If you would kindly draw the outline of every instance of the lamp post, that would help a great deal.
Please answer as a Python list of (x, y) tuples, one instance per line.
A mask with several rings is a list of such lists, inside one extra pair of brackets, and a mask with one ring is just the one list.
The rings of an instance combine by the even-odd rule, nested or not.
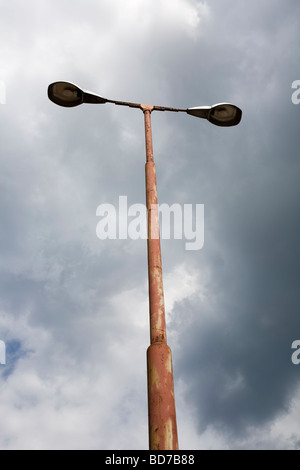
[(204, 106), (185, 109), (173, 108), (110, 100), (93, 93), (82, 90), (74, 84), (66, 82), (57, 82), (50, 85), (48, 89), (48, 98), (56, 104), (65, 107), (74, 107), (84, 103), (95, 104), (111, 103), (118, 105), (141, 109), (144, 113), (146, 149), (146, 198), (148, 218), (148, 268), (149, 290), (150, 328), (150, 345), (147, 352), (148, 400), (149, 434), (149, 450), (178, 450), (178, 442), (171, 350), (167, 344), (162, 269), (157, 191), (156, 172), (153, 156), (151, 121), (151, 114), (154, 110), (159, 111), (184, 112), (196, 117), (206, 119), (213, 124), (224, 127), (235, 126), (241, 121), (242, 111), (237, 107), (228, 103), (222, 103), (212, 106)]

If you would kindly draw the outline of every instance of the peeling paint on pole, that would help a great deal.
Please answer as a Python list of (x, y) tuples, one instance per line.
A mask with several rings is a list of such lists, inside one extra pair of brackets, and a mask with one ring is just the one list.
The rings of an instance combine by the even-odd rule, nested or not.
[(171, 350), (167, 344), (163, 343), (154, 343), (149, 347), (147, 352), (148, 374), (148, 395), (149, 417), (149, 432), (150, 450), (174, 450), (178, 449), (178, 445), (174, 389)]
[(156, 172), (153, 156), (151, 121), (152, 106), (141, 105), (145, 118), (146, 153), (147, 157), (146, 168), (146, 197), (148, 217), (148, 264), (149, 286), (150, 332), (151, 344), (147, 352), (148, 388), (149, 432), (149, 450), (178, 450), (178, 444), (174, 388), (171, 351), (167, 343), (163, 285), (159, 224)]

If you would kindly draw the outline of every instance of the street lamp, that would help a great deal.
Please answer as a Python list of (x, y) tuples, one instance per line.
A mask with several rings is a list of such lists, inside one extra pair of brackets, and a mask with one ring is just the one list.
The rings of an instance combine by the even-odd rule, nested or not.
[(205, 119), (215, 125), (224, 127), (235, 126), (241, 121), (242, 111), (234, 105), (227, 103), (221, 103), (210, 107), (204, 106), (185, 109), (156, 106), (110, 100), (88, 91), (84, 91), (74, 84), (62, 81), (51, 84), (48, 89), (48, 98), (56, 104), (65, 107), (74, 107), (84, 103), (95, 104), (113, 103), (113, 104), (141, 109), (144, 113), (145, 125), (146, 157), (146, 198), (148, 217), (148, 267), (149, 289), (150, 329), (150, 339), (151, 343), (147, 351), (148, 403), (149, 427), (149, 450), (178, 450), (178, 442), (172, 361), (171, 351), (167, 343), (162, 271), (161, 252), (159, 233), (159, 221), (157, 191), (156, 174), (153, 152), (151, 122), (151, 114), (154, 110), (161, 111), (184, 112), (193, 116)]
[[(68, 82), (56, 82), (49, 86), (48, 91), (48, 96), (51, 101), (58, 105), (65, 107), (74, 107), (84, 103), (91, 104), (96, 104), (115, 103), (113, 104), (138, 108), (142, 108), (143, 105), (135, 103), (125, 102), (106, 99), (94, 93), (80, 89), (78, 86)], [(206, 119), (215, 125), (223, 127), (235, 126), (241, 121), (242, 115), (242, 111), (236, 106), (229, 103), (220, 103), (212, 106), (203, 106), (184, 109), (156, 106), (151, 106), (152, 110), (162, 111), (185, 112), (193, 116)]]

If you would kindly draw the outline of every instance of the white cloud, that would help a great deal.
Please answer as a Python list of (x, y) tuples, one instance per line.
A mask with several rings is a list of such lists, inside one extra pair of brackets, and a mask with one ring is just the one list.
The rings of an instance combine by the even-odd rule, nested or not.
[[(83, 327), (73, 339), (66, 337), (65, 343), (57, 338), (50, 329), (32, 327), (24, 316), (13, 320), (10, 315), (1, 314), (1, 331), (6, 333), (7, 338), (19, 338), (26, 354), (15, 364), (14, 372), (1, 383), (0, 392), (1, 398), (0, 405), (1, 415), (5, 425), (1, 427), (0, 438), (2, 449), (86, 449), (133, 447), (132, 440), (134, 436), (136, 448), (143, 448), (143, 444), (146, 440), (146, 406), (145, 399), (141, 399), (146, 386), (141, 379), (145, 358), (143, 354), (141, 359), (134, 349), (130, 349), (130, 338), (124, 333), (123, 341), (117, 347), (113, 339), (103, 350), (101, 344), (101, 324), (91, 322), (86, 331)], [(87, 356), (80, 355), (80, 345), (83, 341), (90, 343), (90, 351)], [(124, 422), (133, 427), (132, 436), (122, 434)], [(99, 334), (92, 338), (91, 328), (99, 328)], [(118, 333), (117, 318), (111, 324)], [(76, 328), (76, 321), (68, 328)], [(114, 338), (113, 330), (109, 335)], [(96, 344), (91, 344), (94, 338)], [(100, 345), (98, 349), (96, 339)], [(89, 351), (86, 344), (85, 351)]]
[(201, 275), (199, 271), (184, 264), (173, 267), (175, 268), (165, 276), (164, 287), (165, 285), (165, 299), (167, 315), (172, 316), (172, 311), (176, 303), (190, 298), (196, 294), (200, 301), (203, 301), (205, 297), (205, 286), (207, 282), (207, 276)]

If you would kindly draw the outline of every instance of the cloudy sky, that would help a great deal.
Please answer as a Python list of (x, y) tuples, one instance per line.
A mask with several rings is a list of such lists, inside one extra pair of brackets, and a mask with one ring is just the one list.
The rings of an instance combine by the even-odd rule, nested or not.
[(96, 235), (98, 205), (113, 204), (118, 210), (119, 196), (127, 196), (129, 205), (145, 202), (144, 164), (145, 156), (142, 111), (108, 105), (63, 109), (47, 100), (47, 84), (66, 79), (111, 99), (183, 108), (231, 101), (243, 109), (243, 123), (234, 128), (221, 128), (188, 115), (156, 112), (152, 116), (154, 147), (160, 204), (205, 204), (205, 242), (202, 250), (186, 251), (185, 240), (162, 240), (168, 343), (172, 349), (180, 449), (300, 449), (300, 367), (291, 362), (293, 340), (300, 340), (299, 209), (300, 190), (299, 127), (300, 106), (292, 103), (292, 83), (300, 78), (300, 5), (298, 0), (79, 0), (72, 2), (65, 0), (0, 0), (0, 217), (0, 339), (7, 344), (7, 364), (0, 366), (0, 449), (148, 449), (146, 355), (149, 339), (146, 240), (100, 240)]

